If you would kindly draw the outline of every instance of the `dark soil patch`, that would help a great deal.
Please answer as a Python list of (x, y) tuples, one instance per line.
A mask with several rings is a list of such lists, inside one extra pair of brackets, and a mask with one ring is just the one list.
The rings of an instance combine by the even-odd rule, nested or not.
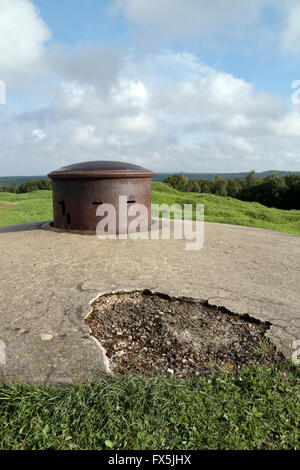
[(186, 378), (217, 372), (235, 373), (241, 366), (259, 364), (268, 366), (272, 363), (284, 360), (283, 354), (264, 336), (271, 324), (261, 322), (247, 315), (241, 316), (224, 309), (210, 306), (206, 303), (186, 298), (172, 298), (163, 294), (153, 294), (149, 291), (113, 294), (101, 296), (93, 304), (93, 311), (85, 321), (91, 329), (91, 334), (101, 342), (110, 361), (111, 370), (116, 374), (124, 374), (130, 371), (148, 376), (161, 375), (173, 375)]

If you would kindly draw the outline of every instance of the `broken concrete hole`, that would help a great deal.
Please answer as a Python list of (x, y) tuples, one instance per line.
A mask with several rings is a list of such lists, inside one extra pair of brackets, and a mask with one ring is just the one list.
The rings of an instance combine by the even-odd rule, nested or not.
[(91, 330), (91, 335), (98, 340), (104, 348), (112, 374), (122, 375), (129, 372), (138, 373), (148, 377), (160, 375), (173, 375), (179, 378), (192, 378), (216, 372), (236, 373), (243, 365), (253, 365), (257, 364), (269, 366), (275, 362), (281, 362), (285, 358), (265, 335), (270, 327), (270, 323), (257, 320), (247, 315), (238, 315), (222, 307), (211, 306), (207, 302), (199, 301), (189, 298), (176, 298), (163, 294), (145, 291), (101, 295), (92, 305), (92, 311), (85, 321)]

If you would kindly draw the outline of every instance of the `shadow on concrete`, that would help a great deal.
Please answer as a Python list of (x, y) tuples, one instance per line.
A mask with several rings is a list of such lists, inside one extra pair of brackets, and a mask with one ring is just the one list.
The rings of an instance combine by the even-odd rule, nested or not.
[(46, 221), (42, 221), (40, 222), (34, 222), (30, 223), (22, 224), (7, 226), (0, 227), (0, 234), (3, 233), (11, 233), (22, 232), (26, 231), (39, 230), (43, 224), (47, 223)]

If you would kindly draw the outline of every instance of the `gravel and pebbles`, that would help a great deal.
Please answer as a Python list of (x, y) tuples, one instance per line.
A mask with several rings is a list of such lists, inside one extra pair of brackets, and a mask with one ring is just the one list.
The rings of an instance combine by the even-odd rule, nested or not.
[(192, 378), (216, 372), (234, 373), (243, 365), (263, 364), (268, 365), (284, 358), (277, 348), (264, 336), (270, 325), (259, 321), (246, 315), (242, 316), (232, 313), (225, 309), (210, 306), (206, 303), (186, 298), (173, 298), (163, 294), (153, 294), (149, 291), (111, 294), (99, 297), (92, 305), (93, 310), (86, 320), (94, 337), (101, 342), (109, 359), (111, 371), (115, 374), (125, 374), (129, 372), (140, 373), (146, 376), (164, 375), (182, 378)]

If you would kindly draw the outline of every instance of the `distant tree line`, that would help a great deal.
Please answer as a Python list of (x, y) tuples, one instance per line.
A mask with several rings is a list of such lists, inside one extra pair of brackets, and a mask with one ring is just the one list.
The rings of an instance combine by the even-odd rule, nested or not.
[(39, 190), (51, 190), (51, 180), (46, 178), (46, 179), (37, 180), (35, 179), (31, 179), (27, 181), (20, 185), (18, 185), (15, 183), (5, 186), (0, 186), (0, 192), (9, 192), (19, 194), (36, 191)]
[(292, 174), (286, 176), (280, 177), (276, 175), (269, 176), (263, 179), (258, 177), (254, 171), (251, 171), (246, 178), (238, 179), (223, 179), (219, 173), (215, 179), (189, 179), (182, 173), (168, 177), (163, 181), (175, 189), (186, 192), (209, 193), (225, 197), (227, 196), (239, 199), (245, 201), (253, 201), (258, 202), (269, 207), (274, 207), (282, 209), (300, 209), (300, 175)]
[[(225, 179), (219, 174), (213, 179), (190, 179), (182, 173), (167, 177), (163, 182), (180, 191), (213, 194), (226, 197), (227, 196), (239, 199), (245, 201), (251, 201), (258, 202), (269, 207), (274, 207), (284, 209), (296, 209), (300, 210), (300, 175), (292, 174), (281, 177), (274, 175), (263, 178), (259, 178), (253, 170), (246, 178), (238, 179)], [(18, 194), (42, 190), (51, 190), (51, 179), (45, 179), (37, 180), (31, 179), (18, 186), (14, 183), (6, 186), (0, 186), (0, 192), (9, 192)]]

